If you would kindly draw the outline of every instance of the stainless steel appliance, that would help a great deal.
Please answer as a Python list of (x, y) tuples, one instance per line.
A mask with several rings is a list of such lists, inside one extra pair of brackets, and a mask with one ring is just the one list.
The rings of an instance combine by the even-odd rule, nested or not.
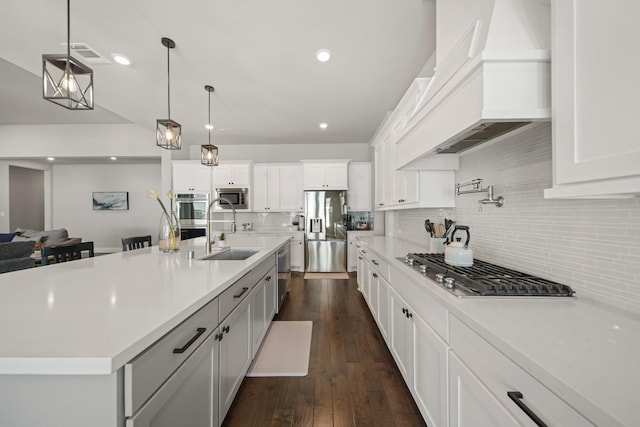
[(289, 244), (277, 252), (277, 270), (278, 282), (277, 286), (278, 290), (278, 313), (279, 313), (286, 297), (286, 293), (288, 290), (291, 278), (290, 257), (290, 251)]
[(305, 254), (305, 272), (347, 272), (346, 224), (344, 220), (347, 210), (346, 191), (305, 191), (305, 217), (306, 221), (305, 232), (306, 249)]
[(397, 258), (424, 276), (434, 281), (448, 291), (459, 297), (550, 297), (570, 297), (575, 293), (569, 286), (545, 279), (475, 259), (473, 266), (467, 267), (453, 266), (445, 263), (443, 254), (421, 254), (411, 253), (403, 258)]
[[(215, 197), (219, 199), (225, 199), (232, 203), (236, 210), (239, 209), (249, 209), (249, 197), (247, 188), (217, 188)], [(226, 210), (230, 210), (233, 208), (224, 200), (219, 200), (213, 205), (214, 209)]]
[(209, 195), (205, 193), (189, 193), (185, 194), (181, 193), (175, 196), (177, 214), (181, 229), (206, 228), (206, 214), (209, 202)]

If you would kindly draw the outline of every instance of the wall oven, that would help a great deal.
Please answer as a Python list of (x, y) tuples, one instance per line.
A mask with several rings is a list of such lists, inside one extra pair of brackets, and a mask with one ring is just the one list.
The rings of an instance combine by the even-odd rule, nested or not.
[[(248, 188), (216, 188), (216, 198), (224, 198), (230, 201), (235, 209), (249, 209)], [(227, 203), (223, 201), (216, 201), (214, 205), (214, 209), (231, 209), (231, 206)]]
[(181, 229), (200, 228), (206, 228), (207, 209), (209, 204), (209, 195), (205, 193), (190, 193), (186, 194), (176, 194), (176, 209)]

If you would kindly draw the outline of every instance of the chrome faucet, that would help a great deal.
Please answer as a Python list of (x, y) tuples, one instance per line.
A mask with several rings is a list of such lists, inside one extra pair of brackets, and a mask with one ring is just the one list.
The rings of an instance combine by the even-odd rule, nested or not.
[[(212, 233), (210, 228), (212, 222), (221, 222), (225, 223), (230, 222), (231, 224), (231, 232), (234, 233), (236, 232), (236, 211), (234, 206), (232, 202), (226, 198), (220, 197), (211, 201), (207, 209), (207, 214), (206, 218), (207, 222), (206, 233), (206, 254), (210, 254), (212, 250)], [(222, 201), (227, 203), (231, 206), (233, 214), (233, 220), (211, 220), (211, 209), (215, 202)]]

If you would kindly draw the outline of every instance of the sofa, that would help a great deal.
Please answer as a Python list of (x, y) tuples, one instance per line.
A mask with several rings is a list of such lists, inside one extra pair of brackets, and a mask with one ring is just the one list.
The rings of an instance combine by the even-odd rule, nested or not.
[(47, 230), (41, 231), (43, 230), (22, 229), (18, 228), (15, 232), (0, 234), (0, 242), (14, 242), (35, 241), (35, 249), (39, 249), (41, 247), (65, 245), (80, 243), (83, 239), (76, 237), (69, 237), (68, 232), (65, 228)]
[(35, 260), (32, 256), (34, 251), (35, 243), (34, 241), (19, 241), (17, 242), (0, 242), (0, 273), (20, 270), (33, 267), (35, 264)]

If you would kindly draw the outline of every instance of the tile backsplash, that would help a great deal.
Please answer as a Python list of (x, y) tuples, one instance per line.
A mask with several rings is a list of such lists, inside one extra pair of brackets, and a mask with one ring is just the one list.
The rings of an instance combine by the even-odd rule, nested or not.
[(570, 285), (578, 297), (591, 299), (640, 314), (640, 199), (582, 200), (543, 199), (543, 190), (552, 186), (551, 144), (551, 126), (547, 123), (523, 130), (516, 134), (461, 155), (455, 181), (462, 183), (478, 178), (484, 179), (483, 186), (494, 185), (494, 197), (503, 196), (506, 204), (501, 208), (490, 205), (480, 205), (477, 201), (487, 197), (486, 193), (468, 194), (456, 197), (456, 208), (444, 209), (418, 209), (386, 212), (386, 233), (423, 246), (426, 250), (427, 234), (423, 227), (425, 219), (441, 222), (444, 217), (454, 219), (458, 225), (469, 225), (471, 235), (470, 246), (477, 258)]

